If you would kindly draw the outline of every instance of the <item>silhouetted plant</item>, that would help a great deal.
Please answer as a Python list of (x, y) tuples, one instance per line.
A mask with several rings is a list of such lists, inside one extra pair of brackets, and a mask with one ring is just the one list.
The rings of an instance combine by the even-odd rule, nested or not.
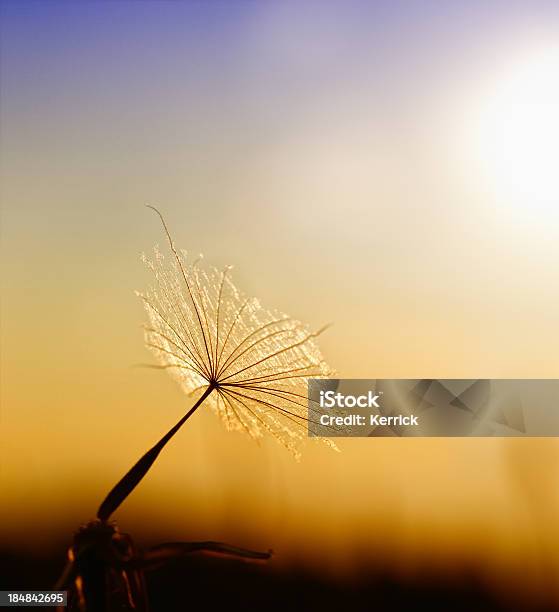
[(177, 250), (163, 217), (156, 208), (149, 206), (158, 214), (163, 224), (170, 250), (170, 263), (157, 248), (153, 261), (143, 258), (155, 277), (155, 285), (147, 292), (139, 295), (144, 302), (149, 321), (145, 328), (146, 343), (160, 363), (151, 367), (166, 369), (173, 373), (186, 393), (196, 399), (195, 403), (177, 423), (149, 450), (139, 460), (111, 490), (98, 509), (97, 518), (79, 530), (69, 551), (69, 562), (58, 583), (58, 588), (74, 583), (70, 607), (82, 611), (147, 610), (147, 603), (142, 572), (179, 556), (198, 551), (210, 551), (248, 559), (268, 559), (271, 553), (252, 551), (217, 542), (165, 543), (142, 553), (135, 551), (130, 536), (121, 533), (114, 524), (108, 522), (114, 512), (142, 480), (165, 446), (195, 411), (204, 403), (217, 412), (229, 430), (245, 430), (252, 438), (259, 438), (267, 431), (298, 457), (298, 443), (306, 436), (308, 416), (306, 380), (330, 374), (315, 339), (321, 331), (312, 332), (300, 322), (282, 313), (265, 309), (257, 299), (246, 297), (232, 282), (227, 268), (221, 272), (211, 267), (202, 268), (199, 259), (189, 264), (186, 254)]
[(199, 395), (194, 405), (129, 471), (113, 489), (101, 505), (97, 517), (106, 521), (142, 479), (164, 447), (192, 414), (205, 402), (219, 414), (228, 429), (244, 429), (251, 437), (259, 438), (266, 430), (297, 456), (297, 444), (306, 435), (308, 415), (306, 379), (326, 376), (329, 372), (315, 339), (323, 330), (313, 332), (300, 322), (282, 313), (265, 309), (257, 299), (246, 297), (234, 284), (228, 275), (229, 267), (221, 272), (214, 268), (202, 269), (198, 260), (189, 265), (185, 253), (177, 251), (162, 215), (155, 207), (149, 206), (158, 214), (163, 224), (172, 255), (171, 265), (166, 266), (163, 254), (156, 248), (154, 261), (143, 259), (156, 278), (156, 284), (145, 294), (139, 293), (148, 314), (149, 322), (145, 329), (147, 346), (154, 352), (160, 363), (157, 367), (172, 371), (188, 395)]

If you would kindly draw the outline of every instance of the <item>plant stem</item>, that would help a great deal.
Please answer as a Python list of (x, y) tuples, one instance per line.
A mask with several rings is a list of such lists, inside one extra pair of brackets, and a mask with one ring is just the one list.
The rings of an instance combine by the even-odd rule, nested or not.
[(209, 385), (203, 394), (191, 409), (147, 452), (143, 456), (124, 476), (112, 489), (101, 504), (97, 513), (97, 518), (105, 522), (136, 487), (143, 478), (157, 458), (163, 448), (188, 419), (198, 408), (214, 389), (214, 385)]

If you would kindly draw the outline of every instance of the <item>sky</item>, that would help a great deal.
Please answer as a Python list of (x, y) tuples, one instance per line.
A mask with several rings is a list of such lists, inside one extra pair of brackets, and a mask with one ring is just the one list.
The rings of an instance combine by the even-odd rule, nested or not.
[[(234, 264), (234, 279), (250, 294), (317, 327), (333, 322), (320, 344), (329, 363), (343, 377), (558, 377), (559, 190), (552, 164), (559, 103), (559, 5), (555, 2), (151, 2), (22, 2), (1, 1), (0, 106), (2, 297), (2, 477), (7, 496), (1, 507), (0, 533), (14, 541), (29, 536), (45, 542), (91, 516), (104, 493), (132, 462), (185, 412), (189, 401), (165, 374), (132, 367), (150, 360), (142, 339), (143, 311), (133, 292), (149, 282), (138, 255), (165, 241), (160, 226), (144, 203), (156, 204), (165, 215), (178, 244), (218, 265)], [(514, 567), (514, 553), (533, 537), (533, 525), (551, 520), (543, 507), (558, 508), (553, 481), (559, 453), (555, 440), (347, 440), (340, 455), (310, 445), (299, 465), (271, 442), (258, 447), (240, 435), (225, 433), (212, 414), (199, 413), (174, 442), (151, 475), (122, 511), (120, 522), (176, 535), (243, 538), (243, 543), (277, 547), (287, 558), (302, 557), (333, 567), (347, 560), (372, 518), (384, 524), (386, 537), (369, 533), (371, 548), (404, 565), (424, 555), (427, 540), (433, 553)]]

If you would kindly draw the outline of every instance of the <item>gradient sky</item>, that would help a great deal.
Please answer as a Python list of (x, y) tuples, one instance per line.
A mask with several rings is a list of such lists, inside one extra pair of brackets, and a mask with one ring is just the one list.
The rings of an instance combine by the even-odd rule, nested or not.
[[(328, 362), (345, 377), (558, 377), (559, 216), (528, 201), (513, 204), (494, 193), (482, 170), (474, 145), (475, 118), (502, 78), (527, 58), (559, 45), (558, 2), (108, 2), (1, 2), (0, 109), (2, 216), (2, 474), (8, 494), (0, 510), (0, 532), (17, 539), (27, 533), (64, 532), (89, 516), (106, 490), (131, 462), (184, 412), (187, 402), (166, 375), (130, 367), (151, 358), (142, 346), (142, 308), (132, 293), (148, 282), (138, 256), (164, 237), (146, 202), (159, 205), (180, 245), (219, 265), (233, 263), (238, 284), (267, 303), (316, 325), (335, 322), (322, 342)], [(341, 456), (311, 447), (299, 466), (271, 443), (260, 449), (240, 436), (225, 434), (212, 415), (198, 414), (122, 512), (125, 521), (161, 522), (182, 536), (226, 537), (243, 532), (245, 540), (335, 561), (357, 538), (358, 527), (374, 516), (387, 523), (387, 539), (371, 537), (375, 547), (418, 554), (423, 541), (438, 542), (441, 550), (508, 559), (532, 527), (527, 515), (552, 502), (553, 488), (540, 468), (558, 464), (554, 442), (484, 440), (346, 441)], [(519, 502), (525, 481), (542, 479), (536, 509)], [(470, 536), (479, 525), (495, 534), (493, 542)], [(532, 474), (513, 467), (537, 456)], [(330, 499), (333, 484), (344, 495)]]

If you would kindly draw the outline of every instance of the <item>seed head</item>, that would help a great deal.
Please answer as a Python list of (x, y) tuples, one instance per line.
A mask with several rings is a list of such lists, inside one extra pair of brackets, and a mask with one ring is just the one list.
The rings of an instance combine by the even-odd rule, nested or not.
[(170, 370), (188, 395), (201, 394), (210, 387), (214, 390), (206, 400), (219, 415), (229, 430), (245, 430), (252, 438), (259, 438), (267, 431), (296, 455), (298, 443), (306, 436), (308, 414), (307, 379), (325, 377), (331, 373), (321, 354), (316, 338), (323, 330), (312, 332), (307, 326), (285, 314), (264, 308), (257, 299), (248, 297), (234, 285), (229, 268), (221, 270), (202, 264), (201, 257), (191, 262), (185, 252), (177, 250), (161, 214), (155, 209), (162, 220), (170, 247), (170, 258), (156, 248), (153, 259), (143, 258), (146, 264), (153, 273), (156, 282), (147, 292), (139, 295), (144, 302), (149, 321), (145, 328), (146, 343), (156, 356), (160, 368)]

